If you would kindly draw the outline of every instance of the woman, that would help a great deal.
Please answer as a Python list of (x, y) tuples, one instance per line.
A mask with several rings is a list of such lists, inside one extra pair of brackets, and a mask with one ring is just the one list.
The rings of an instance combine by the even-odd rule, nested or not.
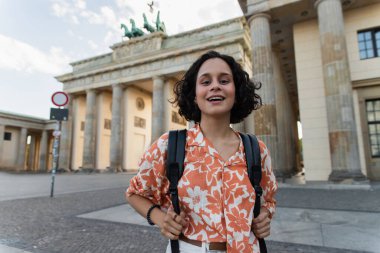
[[(198, 58), (175, 87), (175, 103), (179, 108), (179, 113), (188, 120), (196, 122), (195, 126), (187, 131), (186, 150), (183, 175), (178, 184), (178, 193), (182, 212), (178, 216), (173, 210), (168, 192), (169, 182), (166, 176), (165, 159), (166, 161), (168, 133), (162, 135), (145, 153), (140, 163), (140, 171), (131, 181), (126, 193), (128, 202), (143, 216), (148, 218), (149, 223), (157, 225), (161, 230), (162, 235), (171, 240), (179, 239), (181, 253), (192, 252), (243, 252), (260, 252), (257, 238), (264, 238), (270, 234), (270, 220), (274, 214), (275, 204), (273, 197), (277, 189), (277, 184), (271, 166), (269, 152), (264, 143), (259, 140), (262, 165), (262, 178), (263, 198), (260, 215), (253, 220), (253, 210), (255, 199), (255, 193), (248, 177), (243, 145), (240, 135), (231, 128), (229, 124), (240, 122), (254, 110), (261, 106), (261, 98), (254, 92), (261, 86), (250, 81), (248, 75), (232, 57), (211, 51)], [(169, 244), (166, 252), (171, 252)]]

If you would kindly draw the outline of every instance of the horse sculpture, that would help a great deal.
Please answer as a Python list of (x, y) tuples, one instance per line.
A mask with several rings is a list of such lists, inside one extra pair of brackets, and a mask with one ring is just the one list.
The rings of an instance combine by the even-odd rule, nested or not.
[(121, 24), (121, 29), (124, 29), (124, 36), (129, 38), (133, 37), (133, 34), (130, 32), (125, 24)]
[[(153, 33), (157, 31), (166, 33), (166, 30), (164, 22), (161, 22), (160, 17), (160, 13), (159, 10), (157, 14), (156, 23), (155, 21), (156, 29), (154, 26), (150, 25), (145, 14), (146, 13), (143, 13), (144, 23), (143, 29), (144, 28), (151, 33)], [(137, 28), (134, 20), (130, 18), (130, 22), (132, 26), (132, 27), (130, 32), (125, 24), (121, 24), (121, 29), (124, 29), (124, 37), (128, 37), (130, 39), (134, 37), (144, 36), (144, 32), (141, 29)]]
[(151, 25), (149, 24), (146, 16), (144, 12), (143, 15), (144, 21), (144, 25), (143, 27), (151, 33), (155, 32), (155, 28)]
[(133, 19), (130, 19), (130, 23), (132, 24), (131, 32), (133, 35), (133, 37), (137, 37), (145, 35), (144, 34), (144, 32), (140, 29), (136, 27), (135, 22)]
[(160, 19), (160, 11), (158, 11), (156, 21), (156, 29), (157, 31), (161, 31), (165, 33), (166, 33), (166, 30), (164, 22), (161, 22)]

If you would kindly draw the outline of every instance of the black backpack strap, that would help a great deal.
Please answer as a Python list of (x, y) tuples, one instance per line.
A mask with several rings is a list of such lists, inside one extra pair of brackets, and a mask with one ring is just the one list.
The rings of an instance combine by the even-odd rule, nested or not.
[(256, 194), (256, 198), (254, 210), (254, 217), (258, 216), (260, 212), (261, 202), (261, 197), (263, 192), (261, 187), (260, 184), (262, 176), (261, 157), (259, 144), (257, 139), (255, 135), (248, 134), (248, 136), (252, 145), (253, 153), (253, 157), (254, 163), (253, 165), (251, 174), (253, 174), (253, 179), (250, 178), (252, 184), (255, 190)]
[[(247, 164), (247, 170), (248, 176), (256, 194), (254, 209), (254, 216), (255, 218), (259, 215), (261, 206), (261, 197), (263, 192), (260, 183), (262, 175), (262, 171), (260, 149), (259, 144), (257, 139), (255, 135), (240, 133), (243, 142), (245, 153), (246, 160)], [(258, 239), (261, 253), (267, 253), (266, 245), (264, 239)]]
[[(186, 129), (182, 130), (177, 130), (169, 131), (168, 145), (167, 158), (167, 177), (170, 183), (169, 187), (169, 191), (174, 210), (178, 214), (180, 213), (180, 209), (177, 185), (178, 187), (178, 182), (181, 177), (183, 173), (183, 165), (185, 156), (186, 134)], [(170, 240), (171, 245), (172, 253), (179, 253), (179, 244), (178, 240)]]

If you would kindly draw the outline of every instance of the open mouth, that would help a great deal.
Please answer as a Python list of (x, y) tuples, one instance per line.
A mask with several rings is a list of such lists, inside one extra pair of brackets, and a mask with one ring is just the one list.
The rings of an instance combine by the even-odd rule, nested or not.
[(211, 102), (218, 101), (223, 101), (225, 98), (221, 96), (213, 96), (209, 98), (207, 98), (207, 101)]

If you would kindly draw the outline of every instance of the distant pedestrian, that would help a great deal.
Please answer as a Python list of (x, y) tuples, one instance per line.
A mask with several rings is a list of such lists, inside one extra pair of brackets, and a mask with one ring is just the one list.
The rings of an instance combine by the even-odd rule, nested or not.
[[(262, 171), (261, 185), (263, 189), (260, 215), (253, 220), (253, 211), (256, 195), (248, 177), (244, 148), (240, 134), (231, 128), (229, 124), (240, 122), (252, 112), (261, 106), (261, 99), (256, 91), (261, 85), (250, 80), (248, 75), (232, 57), (211, 51), (201, 56), (189, 69), (175, 87), (175, 104), (179, 106), (179, 113), (188, 120), (194, 121), (196, 125), (187, 131), (186, 150), (183, 175), (178, 184), (178, 192), (181, 210), (179, 216), (174, 212), (171, 200), (168, 194), (169, 182), (166, 176), (166, 166), (168, 134), (162, 135), (145, 153), (139, 164), (139, 173), (132, 179), (126, 193), (128, 202), (143, 216), (147, 218), (149, 223), (157, 225), (161, 230), (162, 235), (171, 240), (179, 239), (179, 246), (181, 253), (200, 252), (260, 252), (258, 238), (267, 237), (270, 233), (270, 222), (275, 210), (274, 195), (277, 189), (277, 183), (271, 165), (269, 151), (263, 142), (259, 140)], [(171, 252), (170, 243), (166, 252)]]

